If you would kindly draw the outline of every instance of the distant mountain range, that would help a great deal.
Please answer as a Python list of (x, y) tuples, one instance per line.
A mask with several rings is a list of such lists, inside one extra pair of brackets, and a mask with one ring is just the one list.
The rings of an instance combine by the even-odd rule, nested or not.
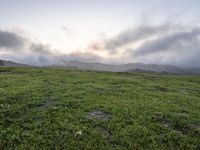
[[(138, 72), (157, 73), (167, 73), (174, 74), (195, 75), (200, 75), (200, 68), (184, 68), (168, 65), (147, 64), (137, 63), (132, 63), (120, 65), (116, 65), (97, 63), (90, 63), (75, 61), (67, 61), (61, 66), (54, 65), (54, 67), (64, 67), (77, 68), (85, 70), (107, 71), (116, 72)], [(21, 64), (10, 61), (0, 60), (0, 66), (4, 66), (21, 67), (30, 67), (29, 65)]]
[(147, 64), (137, 63), (132, 63), (120, 65), (116, 65), (97, 63), (87, 63), (75, 61), (71, 61), (69, 62), (65, 62), (65, 67), (73, 67), (83, 69), (92, 70), (103, 71), (122, 72), (147, 72), (152, 73), (150, 72), (165, 73), (177, 74), (194, 75), (200, 75), (200, 68), (184, 68), (168, 65)]

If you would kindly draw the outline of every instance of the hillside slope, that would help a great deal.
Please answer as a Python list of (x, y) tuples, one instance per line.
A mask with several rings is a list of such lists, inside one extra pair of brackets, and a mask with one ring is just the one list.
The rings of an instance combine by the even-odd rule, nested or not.
[[(166, 65), (151, 64), (133, 63), (126, 64), (120, 65), (107, 64), (99, 63), (80, 62), (78, 61), (66, 61), (62, 64), (64, 65), (54, 65), (52, 66), (57, 67), (76, 68), (86, 70), (104, 71), (115, 72), (141, 72), (146, 73), (144, 72), (159, 73), (164, 73), (168, 74), (168, 73), (172, 74), (187, 75), (200, 75), (200, 68), (183, 68), (174, 66)], [(31, 66), (23, 64), (17, 63), (10, 61), (0, 60), (0, 66), (20, 67), (31, 67)], [(37, 66), (40, 67), (51, 67), (49, 66)]]
[(75, 69), (37, 68), (13, 68), (1, 67), (0, 70), (0, 123), (0, 149), (67, 149), (71, 150), (84, 149), (88, 149), (97, 150), (102, 149), (109, 150), (116, 149), (121, 150), (144, 149), (200, 149), (200, 76), (183, 76), (134, 73), (120, 73), (104, 72), (86, 71)]
[(166, 65), (147, 64), (137, 63), (133, 63), (121, 65), (114, 65), (98, 63), (87, 63), (75, 61), (71, 61), (69, 62), (65, 62), (64, 66), (69, 67), (75, 67), (80, 69), (84, 69), (101, 71), (105, 71), (120, 72), (137, 72), (138, 70), (146, 72), (146, 71), (162, 73), (166, 73), (181, 74), (196, 75), (200, 75), (200, 68), (183, 68), (174, 66)]
[(30, 65), (22, 64), (11, 61), (0, 60), (0, 66), (4, 66), (13, 67), (27, 67)]

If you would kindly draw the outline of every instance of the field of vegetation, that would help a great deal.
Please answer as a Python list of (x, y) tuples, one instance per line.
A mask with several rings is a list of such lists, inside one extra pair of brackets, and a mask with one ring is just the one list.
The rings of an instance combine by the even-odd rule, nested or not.
[(73, 69), (51, 68), (16, 68), (0, 67), (0, 149), (62, 149), (79, 150), (83, 149), (100, 150), (119, 149), (117, 150), (150, 149), (200, 149), (200, 76), (182, 76), (158, 74), (130, 73), (119, 73), (86, 71)]

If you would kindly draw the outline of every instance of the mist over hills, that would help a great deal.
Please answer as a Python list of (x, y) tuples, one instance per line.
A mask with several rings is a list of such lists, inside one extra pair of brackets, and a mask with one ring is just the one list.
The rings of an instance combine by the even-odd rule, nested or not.
[[(104, 71), (117, 72), (137, 72), (160, 73), (168, 73), (172, 74), (195, 75), (200, 75), (200, 68), (185, 68), (169, 65), (148, 64), (138, 63), (131, 63), (120, 65), (109, 64), (97, 63), (84, 62), (76, 61), (66, 61), (61, 65), (55, 65), (57, 64), (50, 66), (42, 66), (45, 67), (65, 67), (76, 68), (86, 70)], [(11, 61), (0, 60), (0, 66), (19, 67), (31, 67), (31, 66), (24, 64), (22, 64)]]
[(200, 75), (200, 68), (184, 68), (168, 65), (149, 64), (137, 63), (131, 63), (120, 65), (105, 64), (99, 63), (86, 63), (75, 61), (65, 62), (65, 66), (70, 67), (74, 67), (82, 69), (93, 70), (103, 71), (122, 72), (152, 72), (163, 73), (182, 74)]
[(18, 63), (12, 61), (0, 60), (0, 66), (14, 67), (29, 67), (29, 65)]

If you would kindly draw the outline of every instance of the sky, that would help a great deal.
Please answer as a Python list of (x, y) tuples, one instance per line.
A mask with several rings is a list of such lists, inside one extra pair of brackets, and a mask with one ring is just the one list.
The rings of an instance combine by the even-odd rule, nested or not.
[(183, 67), (200, 67), (200, 0), (106, 0), (16, 0), (0, 0), (0, 59), (10, 60), (33, 65), (47, 65), (62, 64), (69, 61), (99, 62), (113, 64), (136, 63), (145, 63), (175, 65)]

